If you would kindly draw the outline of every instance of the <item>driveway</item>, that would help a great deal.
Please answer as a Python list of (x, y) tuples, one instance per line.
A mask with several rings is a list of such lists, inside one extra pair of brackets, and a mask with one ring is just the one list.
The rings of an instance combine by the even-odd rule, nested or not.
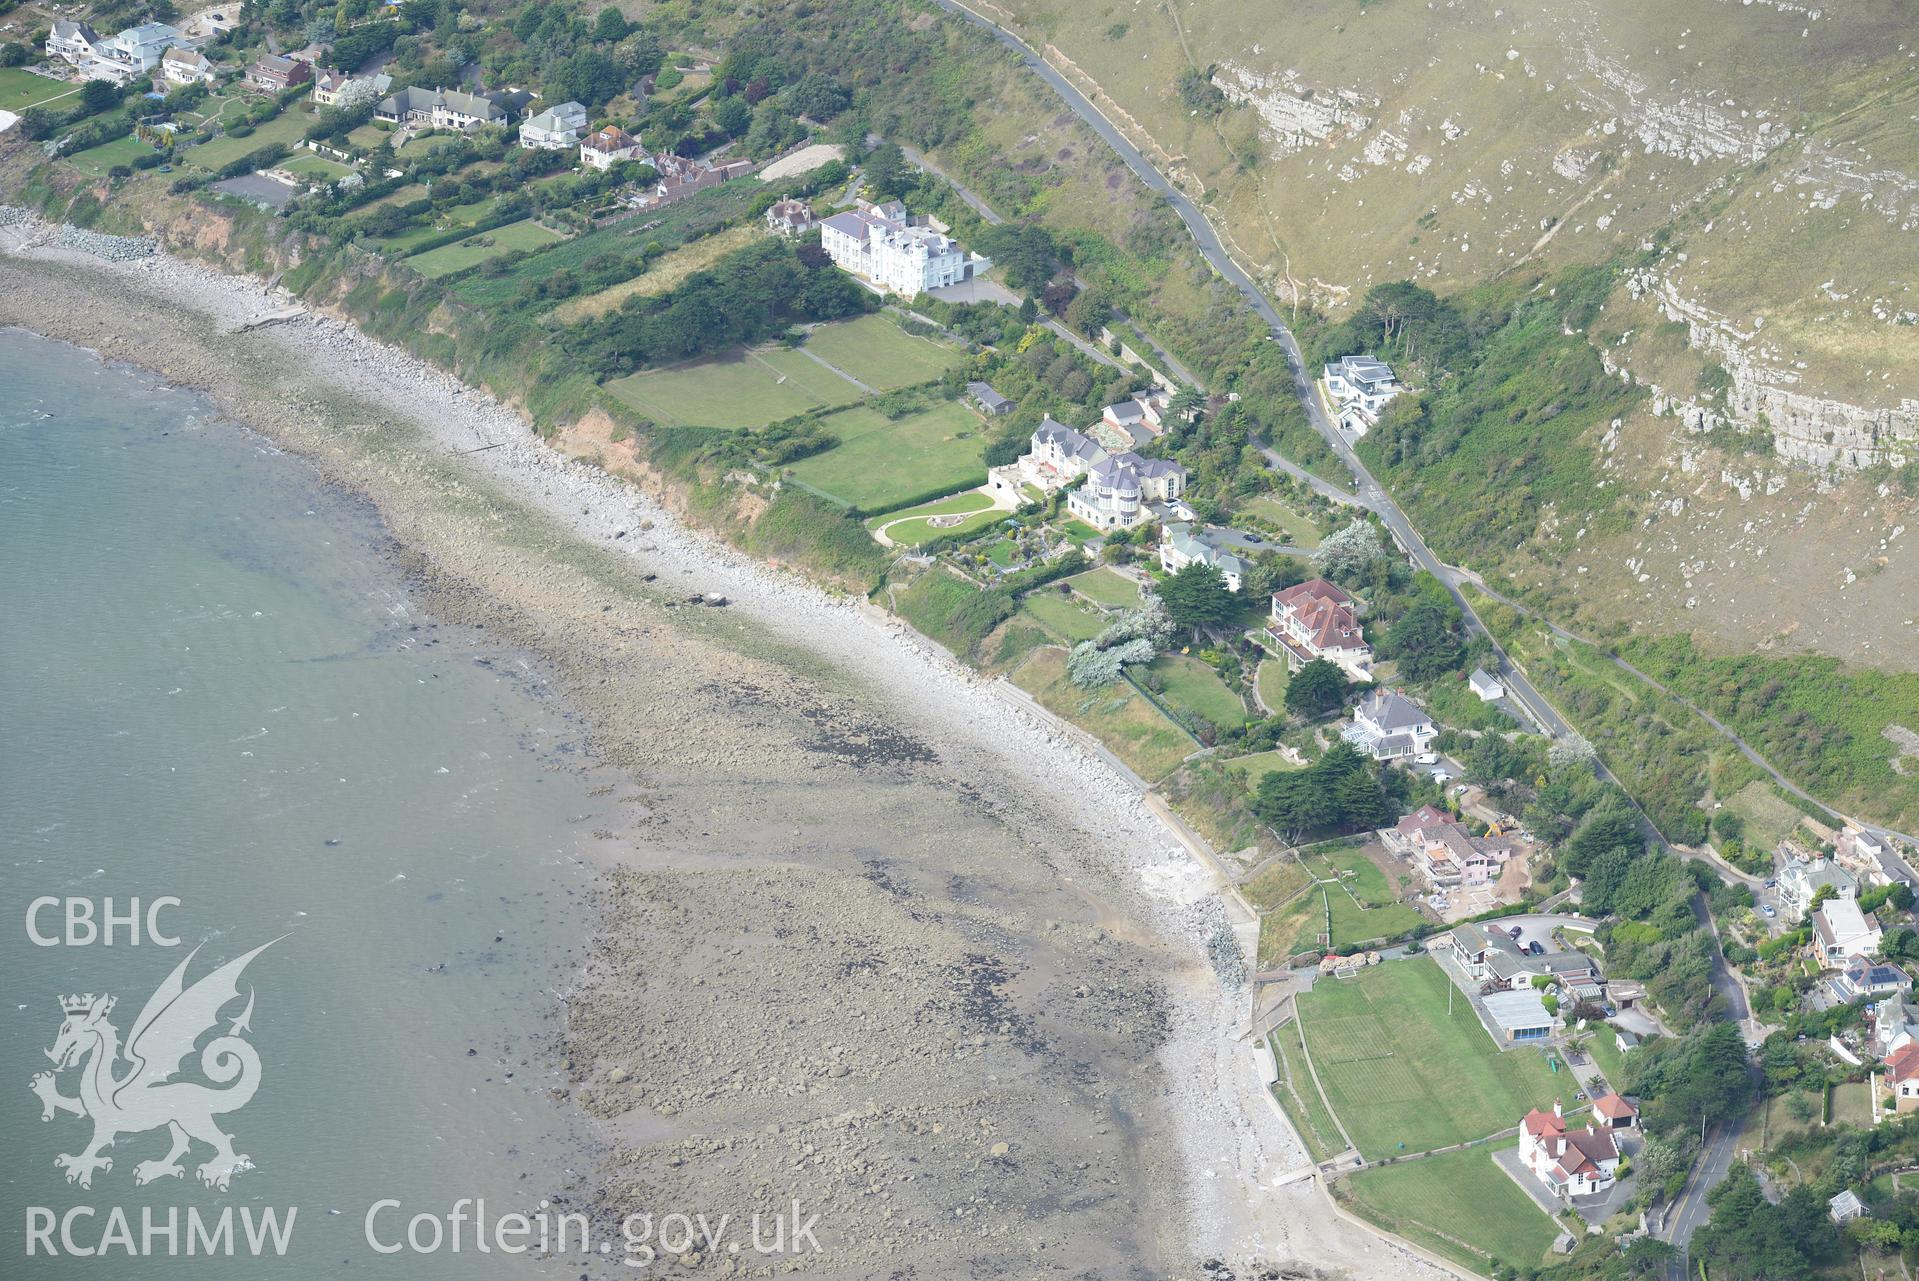
[(1017, 307), (1022, 301), (1021, 296), (995, 280), (976, 278), (929, 291), (931, 296), (937, 299), (957, 304), (994, 303)]

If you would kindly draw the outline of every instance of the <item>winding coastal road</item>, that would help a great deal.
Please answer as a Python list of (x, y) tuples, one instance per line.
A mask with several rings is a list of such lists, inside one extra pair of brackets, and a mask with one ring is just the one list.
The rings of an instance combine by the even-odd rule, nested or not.
[[(1484, 625), (1461, 589), (1462, 574), (1434, 555), (1400, 507), (1372, 475), (1321, 405), (1294, 335), (1250, 275), (1232, 258), (1203, 214), (1074, 85), (1017, 36), (956, 0), (933, 0), (940, 8), (989, 32), (1047, 85), (1121, 158), (1147, 188), (1165, 200), (1181, 220), (1210, 265), (1243, 296), (1269, 328), (1270, 338), (1282, 346), (1292, 374), (1295, 394), (1310, 422), (1351, 474), (1356, 494), (1349, 494), (1294, 465), (1269, 448), (1263, 451), (1269, 462), (1336, 501), (1357, 502), (1375, 513), (1414, 562), (1441, 582), (1462, 612), (1470, 631), (1486, 637), (1497, 657), (1498, 673), (1512, 695), (1550, 738), (1574, 735), (1570, 724), (1552, 707)], [(1708, 1140), (1668, 1224), (1667, 1238), (1684, 1250), (1695, 1230), (1710, 1216), (1705, 1196), (1724, 1179), (1733, 1161), (1736, 1127), (1724, 1126)], [(1748, 1036), (1752, 1027), (1746, 994), (1726, 963), (1702, 896), (1695, 904), (1713, 939), (1711, 983)], [(1628, 792), (1646, 828), (1663, 845), (1668, 844)], [(1746, 754), (1778, 777), (1768, 764), (1741, 743)], [(1601, 775), (1617, 782), (1602, 763), (1597, 763)]]
[[(1151, 191), (1165, 200), (1181, 220), (1204, 257), (1225, 280), (1238, 290), (1269, 328), (1271, 338), (1282, 346), (1293, 376), (1295, 393), (1309, 420), (1350, 473), (1360, 503), (1375, 512), (1415, 563), (1441, 581), (1462, 612), (1471, 632), (1486, 636), (1497, 656), (1500, 677), (1527, 714), (1551, 737), (1570, 736), (1574, 731), (1508, 656), (1478, 617), (1459, 586), (1457, 575), (1430, 550), (1399, 506), (1369, 472), (1348, 441), (1324, 412), (1305, 367), (1297, 341), (1272, 302), (1225, 248), (1207, 218), (1074, 85), (1017, 36), (956, 0), (933, 0), (942, 9), (988, 31), (1048, 85), (1107, 144)], [(1333, 485), (1320, 490), (1337, 501), (1349, 497)], [(1300, 470), (1281, 463), (1290, 474), (1299, 475)]]

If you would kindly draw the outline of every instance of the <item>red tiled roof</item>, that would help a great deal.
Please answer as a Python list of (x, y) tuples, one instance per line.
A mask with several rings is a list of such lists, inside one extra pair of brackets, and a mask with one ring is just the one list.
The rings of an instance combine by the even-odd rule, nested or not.
[(1593, 1106), (1594, 1112), (1610, 1120), (1615, 1120), (1637, 1116), (1637, 1110), (1617, 1092), (1609, 1093), (1594, 1101)]
[(1360, 647), (1364, 645), (1359, 624), (1353, 611), (1350, 595), (1323, 579), (1313, 579), (1274, 594), (1274, 604), (1297, 618), (1307, 633), (1307, 645), (1316, 650)]
[(1895, 1084), (1900, 1083), (1919, 1075), (1919, 1043), (1911, 1043), (1898, 1050), (1885, 1060), (1889, 1078)]

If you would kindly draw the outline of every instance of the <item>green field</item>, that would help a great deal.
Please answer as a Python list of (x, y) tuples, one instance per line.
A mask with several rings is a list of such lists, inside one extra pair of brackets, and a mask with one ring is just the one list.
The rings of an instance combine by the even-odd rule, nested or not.
[(1036, 650), (1012, 675), (1012, 680), (1049, 710), (1092, 734), (1139, 775), (1150, 781), (1159, 779), (1176, 767), (1198, 745), (1131, 687), (1122, 683), (1092, 692), (1078, 688), (1065, 675), (1065, 652), (1055, 649)]
[(66, 161), (81, 172), (97, 178), (106, 176), (109, 169), (117, 165), (130, 165), (138, 158), (152, 154), (153, 148), (135, 136), (130, 135), (65, 157)]
[(1076, 591), (1099, 605), (1110, 608), (1126, 608), (1138, 605), (1141, 600), (1139, 587), (1134, 581), (1107, 567), (1101, 567), (1064, 580)]
[(1494, 1044), (1463, 995), (1459, 994), (1432, 959), (1423, 956), (1388, 962), (1365, 969), (1352, 979), (1321, 982), (1297, 999), (1304, 1034), (1329, 1101), (1363, 1155), (1371, 1159), (1431, 1149), (1478, 1138), (1516, 1125), (1532, 1107), (1549, 1108), (1556, 1097), (1570, 1103), (1578, 1086), (1570, 1071), (1551, 1072), (1544, 1052), (1524, 1047), (1502, 1052)]
[(777, 373), (764, 362), (741, 350), (684, 365), (641, 372), (606, 383), (605, 391), (655, 420), (668, 425), (755, 428), (817, 408), (820, 403), (796, 383), (779, 381)]
[(793, 463), (790, 471), (800, 483), (848, 506), (875, 509), (924, 493), (983, 484), (986, 479), (982, 456), (985, 444), (978, 417), (958, 402), (948, 402), (893, 422), (876, 410), (858, 405), (823, 418), (820, 425), (839, 439), (839, 446)]
[(78, 92), (78, 86), (52, 80), (18, 68), (0, 68), (0, 109), (17, 113)]
[(1494, 1161), (1494, 1151), (1517, 1144), (1509, 1141), (1354, 1172), (1344, 1184), (1350, 1208), (1390, 1231), (1475, 1270), (1488, 1271), (1488, 1259), (1517, 1268), (1533, 1268), (1543, 1263), (1560, 1228)]
[(1616, 1091), (1623, 1090), (1626, 1062), (1630, 1056), (1618, 1049), (1614, 1028), (1601, 1024), (1593, 1033), (1587, 1045), (1587, 1052), (1604, 1075), (1608, 1084)]
[(1241, 883), (1240, 890), (1253, 905), (1262, 912), (1274, 910), (1296, 898), (1310, 883), (1310, 875), (1296, 859), (1288, 856), (1282, 856), (1272, 860), (1254, 876)]
[(1061, 642), (1070, 643), (1091, 639), (1107, 626), (1110, 620), (1076, 599), (1043, 588), (1029, 593), (1022, 602), (1021, 613), (1036, 621)]
[(1216, 727), (1231, 728), (1242, 724), (1247, 717), (1243, 698), (1226, 685), (1209, 665), (1190, 657), (1170, 653), (1157, 659), (1146, 669), (1157, 676), (1161, 683), (1160, 696), (1176, 709), (1190, 716), (1198, 716)]
[(816, 405), (827, 407), (849, 404), (859, 399), (862, 393), (854, 385), (798, 350), (786, 347), (775, 346), (757, 349), (752, 356), (772, 371), (776, 379), (781, 379), (811, 398)]
[(1280, 1079), (1273, 1091), (1313, 1161), (1322, 1161), (1347, 1150), (1336, 1124), (1306, 1066), (1297, 1022), (1288, 1022), (1271, 1034), (1267, 1043), (1274, 1053)]
[(551, 244), (563, 237), (533, 220), (527, 219), (410, 256), (405, 260), (407, 265), (429, 278), (436, 278), (464, 270), (494, 258), (516, 252), (536, 250)]
[(1255, 680), (1260, 701), (1271, 714), (1280, 715), (1285, 713), (1284, 698), (1290, 682), (1290, 674), (1287, 663), (1280, 659), (1266, 659), (1260, 663)]
[(292, 147), (302, 141), (305, 128), (313, 122), (305, 112), (296, 107), (285, 111), (267, 122), (256, 127), (252, 133), (243, 137), (224, 135), (188, 149), (184, 156), (186, 161), (202, 169), (215, 171), (276, 141)]
[(870, 315), (820, 326), (809, 332), (806, 346), (818, 356), (855, 379), (881, 391), (935, 380), (961, 360), (963, 354), (949, 345), (908, 334), (882, 315)]
[[(895, 543), (910, 546), (918, 546), (940, 537), (959, 536), (975, 532), (1007, 517), (1007, 513), (995, 505), (989, 495), (971, 490), (924, 504), (868, 519), (865, 523), (867, 530), (878, 533), (882, 528)], [(961, 516), (961, 520), (950, 523), (934, 524), (935, 518)]]

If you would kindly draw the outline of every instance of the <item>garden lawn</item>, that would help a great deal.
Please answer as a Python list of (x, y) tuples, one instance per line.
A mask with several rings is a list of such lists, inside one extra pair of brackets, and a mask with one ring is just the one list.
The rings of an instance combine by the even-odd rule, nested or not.
[(1075, 599), (1046, 588), (1040, 588), (1029, 593), (1022, 602), (1021, 612), (1038, 623), (1059, 640), (1069, 644), (1093, 638), (1108, 625), (1109, 619)]
[(1306, 1067), (1297, 1024), (1289, 1021), (1269, 1036), (1269, 1048), (1274, 1052), (1279, 1079), (1272, 1091), (1314, 1161), (1323, 1161), (1347, 1149), (1335, 1122)]
[(46, 78), (19, 68), (0, 68), (0, 110), (22, 113), (26, 110), (79, 92), (78, 86)]
[(848, 506), (877, 511), (918, 496), (986, 483), (979, 418), (958, 402), (945, 402), (932, 409), (894, 421), (868, 407), (852, 407), (821, 420), (821, 426), (841, 440), (838, 447), (794, 462), (790, 473), (804, 485)]
[(308, 151), (283, 161), (278, 167), (297, 176), (332, 182), (353, 172), (352, 167)]
[(1604, 1075), (1609, 1086), (1615, 1091), (1621, 1090), (1624, 1084), (1624, 1077), (1627, 1054), (1619, 1050), (1613, 1029), (1610, 1025), (1600, 1024), (1587, 1045), (1587, 1052)]
[(1242, 778), (1248, 791), (1256, 793), (1261, 782), (1266, 775), (1300, 768), (1275, 749), (1232, 759), (1225, 762), (1227, 769)]
[(1134, 581), (1107, 567), (1101, 567), (1064, 580), (1076, 591), (1101, 606), (1116, 609), (1137, 606), (1141, 601), (1140, 589)]
[(1290, 674), (1286, 661), (1278, 659), (1266, 659), (1260, 663), (1255, 679), (1259, 700), (1270, 714), (1281, 715), (1285, 713), (1284, 697), (1290, 682)]
[(1160, 697), (1183, 713), (1201, 718), (1217, 727), (1230, 729), (1243, 724), (1246, 719), (1245, 701), (1219, 677), (1211, 667), (1197, 659), (1180, 655), (1164, 655), (1149, 665), (1148, 670), (1158, 676), (1161, 682)]
[(1344, 1182), (1350, 1208), (1386, 1229), (1479, 1272), (1492, 1272), (1489, 1261), (1518, 1269), (1533, 1269), (1544, 1262), (1560, 1228), (1494, 1161), (1494, 1152), (1516, 1142), (1479, 1146), (1404, 1163), (1357, 1170)]
[(1501, 1052), (1481, 1025), (1471, 1005), (1430, 957), (1420, 955), (1365, 968), (1351, 979), (1320, 982), (1297, 999), (1304, 1035), (1331, 1105), (1364, 1157), (1377, 1159), (1405, 1152), (1419, 1152), (1483, 1137), (1516, 1124), (1534, 1107), (1550, 1108), (1556, 1097), (1570, 1104), (1578, 1086), (1569, 1069), (1553, 1074), (1542, 1051), (1526, 1047)]
[(224, 135), (188, 149), (183, 158), (189, 163), (204, 170), (215, 171), (272, 143), (284, 143), (290, 147), (302, 141), (305, 128), (312, 122), (311, 117), (297, 108), (293, 108), (256, 127), (252, 133), (243, 137)]
[(1263, 520), (1285, 534), (1288, 546), (1313, 551), (1319, 544), (1319, 530), (1315, 524), (1286, 504), (1270, 496), (1262, 495), (1247, 502), (1242, 509), (1245, 513)]
[(532, 220), (527, 219), (410, 256), (405, 260), (408, 265), (429, 278), (436, 278), (462, 271), (494, 258), (521, 251), (530, 251), (545, 247), (564, 237)]
[(942, 342), (911, 335), (882, 315), (867, 315), (855, 319), (824, 324), (810, 331), (805, 346), (813, 353), (855, 379), (881, 391), (935, 380), (963, 359), (960, 351)]
[(130, 165), (138, 158), (152, 154), (153, 149), (137, 137), (130, 135), (65, 157), (67, 162), (83, 173), (96, 178), (105, 177), (112, 167), (118, 165)]
[(1106, 747), (1142, 777), (1152, 782), (1166, 775), (1198, 746), (1131, 686), (1121, 683), (1098, 690), (1087, 691), (1072, 684), (1065, 674), (1065, 652), (1051, 648), (1034, 652), (1012, 675), (1012, 680), (1046, 708), (1097, 737)]
[(370, 150), (378, 148), (393, 132), (370, 122), (352, 129), (347, 136), (347, 142), (354, 147)]
[[(1007, 517), (1007, 513), (995, 505), (991, 497), (974, 489), (928, 503), (870, 518), (864, 523), (867, 530), (876, 534), (882, 530), (895, 543), (908, 546), (917, 546), (941, 537), (961, 536), (978, 531)], [(933, 518), (957, 516), (965, 518), (952, 524), (934, 525)]]
[(738, 349), (726, 354), (683, 365), (645, 371), (605, 383), (605, 391), (658, 422), (669, 425), (738, 428), (756, 428), (816, 408), (820, 403), (797, 384), (779, 382), (768, 366)]

